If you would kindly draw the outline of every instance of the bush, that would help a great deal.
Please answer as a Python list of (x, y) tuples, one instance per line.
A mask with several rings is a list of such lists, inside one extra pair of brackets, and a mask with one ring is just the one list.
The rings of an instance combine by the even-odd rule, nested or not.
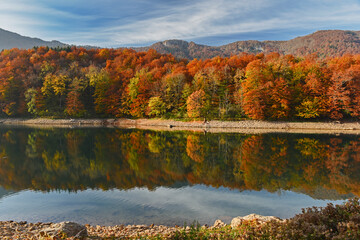
[(354, 198), (342, 205), (337, 205), (329, 204), (323, 208), (312, 207), (312, 208), (303, 209), (302, 213), (284, 222), (269, 222), (263, 225), (257, 225), (250, 227), (248, 225), (240, 226), (238, 230), (242, 232), (243, 239), (310, 239), (314, 240), (335, 239), (360, 239), (360, 209), (359, 198)]
[(262, 224), (256, 221), (251, 221), (245, 222), (237, 228), (233, 229), (229, 226), (217, 229), (191, 228), (191, 231), (185, 232), (186, 231), (176, 233), (173, 239), (260, 239), (276, 239), (285, 240), (292, 239), (296, 240), (301, 239), (318, 240), (335, 239), (360, 239), (360, 206), (358, 198), (354, 198), (342, 205), (337, 205), (329, 204), (325, 207), (321, 208), (314, 207), (305, 209), (301, 213), (290, 219), (280, 222), (273, 221)]

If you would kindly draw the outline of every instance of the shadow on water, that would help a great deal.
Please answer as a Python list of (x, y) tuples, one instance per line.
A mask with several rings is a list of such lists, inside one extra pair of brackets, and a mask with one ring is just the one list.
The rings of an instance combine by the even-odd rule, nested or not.
[(15, 191), (7, 190), (1, 187), (0, 188), (0, 200), (6, 197), (16, 193)]

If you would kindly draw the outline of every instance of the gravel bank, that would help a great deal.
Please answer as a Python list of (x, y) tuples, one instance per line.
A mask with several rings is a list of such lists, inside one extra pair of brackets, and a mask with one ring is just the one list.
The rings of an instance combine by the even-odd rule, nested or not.
[[(85, 225), (87, 231), (87, 235), (86, 239), (118, 238), (134, 238), (140, 236), (153, 236), (160, 235), (164, 237), (170, 237), (175, 232), (183, 228), (177, 227), (156, 226), (152, 225), (151, 226), (141, 225), (130, 225), (126, 226), (122, 225), (114, 226), (95, 226)], [(5, 240), (6, 239), (58, 239), (64, 235), (58, 234), (49, 234), (47, 229), (50, 229), (56, 225), (55, 223), (34, 223), (7, 221), (2, 221), (0, 224), (0, 238)], [(76, 237), (72, 237), (72, 239), (79, 239)]]
[(343, 133), (360, 134), (360, 122), (356, 122), (342, 123), (337, 121), (331, 122), (276, 122), (251, 120), (239, 121), (193, 121), (189, 122), (170, 120), (146, 119), (138, 119), (134, 120), (130, 119), (48, 119), (40, 118), (38, 119), (0, 119), (0, 124), (7, 125), (24, 125), (40, 127), (99, 127), (103, 126), (129, 128), (153, 129), (162, 130), (188, 130), (212, 132), (232, 132), (255, 133), (281, 132), (298, 133)]
[[(93, 226), (86, 224), (87, 236), (85, 239), (105, 239), (112, 238), (121, 239), (128, 238), (151, 237), (160, 236), (163, 238), (170, 238), (178, 231), (190, 231), (190, 226), (184, 227), (175, 226), (173, 227), (158, 225), (131, 225), (123, 226), (125, 225), (107, 226)], [(49, 229), (56, 228), (57, 223), (34, 223), (6, 221), (2, 221), (0, 224), (0, 238), (5, 240), (6, 239), (59, 239), (65, 235), (59, 232), (49, 231)], [(209, 227), (207, 226), (202, 226), (202, 228), (215, 228), (225, 226), (221, 224), (221, 225)], [(81, 237), (73, 237), (68, 239), (77, 239)]]
[[(98, 226), (93, 226), (86, 224), (85, 226), (72, 222), (50, 223), (28, 223), (24, 221), (20, 222), (8, 221), (0, 221), (0, 235), (1, 239), (61, 239), (66, 236), (70, 239), (135, 239), (143, 239), (159, 237), (166, 239), (170, 239), (178, 232), (191, 232), (191, 226), (181, 227), (177, 226), (149, 225), (134, 225)], [(231, 227), (235, 228), (241, 225), (245, 222), (252, 221), (261, 224), (271, 221), (277, 221), (284, 222), (284, 220), (271, 216), (263, 216), (255, 214), (251, 214), (246, 216), (234, 218), (231, 222)], [(227, 225), (220, 220), (216, 220), (213, 226), (200, 226), (204, 229), (215, 230), (226, 226)]]

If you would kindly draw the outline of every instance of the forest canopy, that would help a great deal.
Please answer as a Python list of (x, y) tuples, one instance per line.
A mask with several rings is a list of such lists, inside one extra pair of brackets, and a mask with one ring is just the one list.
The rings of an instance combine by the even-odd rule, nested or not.
[(0, 55), (0, 117), (113, 117), (150, 118), (154, 117), (192, 119), (267, 119), (271, 120), (284, 119), (358, 119), (360, 115), (360, 55), (347, 55), (340, 57), (320, 59), (312, 55), (302, 58), (289, 55), (282, 56), (276, 53), (254, 55), (245, 53), (227, 58), (217, 57), (205, 60), (180, 60), (169, 54), (160, 54), (151, 49), (146, 52), (139, 52), (129, 49), (105, 49), (63, 48), (51, 49), (42, 47), (26, 50), (13, 49), (2, 51)]

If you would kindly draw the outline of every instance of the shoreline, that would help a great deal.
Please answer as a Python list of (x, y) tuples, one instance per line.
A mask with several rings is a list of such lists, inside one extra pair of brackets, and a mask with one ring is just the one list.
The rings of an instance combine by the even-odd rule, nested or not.
[(185, 130), (194, 131), (211, 132), (218, 133), (222, 132), (235, 133), (248, 133), (252, 134), (271, 133), (322, 133), (339, 134), (343, 133), (350, 134), (360, 134), (360, 122), (350, 122), (342, 123), (338, 121), (330, 122), (289, 122), (277, 121), (277, 122), (253, 120), (233, 121), (220, 121), (216, 120), (208, 121), (193, 121), (189, 122), (173, 120), (153, 119), (53, 119), (41, 118), (33, 119), (9, 118), (7, 119), (0, 119), (0, 125), (15, 126), (51, 127), (106, 127), (129, 128), (133, 128), (153, 130), (172, 131), (187, 131)]
[(286, 219), (282, 219), (272, 216), (264, 216), (255, 214), (251, 214), (243, 217), (236, 217), (232, 219), (231, 224), (226, 224), (220, 220), (216, 220), (212, 226), (205, 225), (177, 226), (153, 225), (123, 225), (105, 226), (95, 225), (93, 226), (88, 224), (82, 225), (75, 222), (68, 222), (70, 221), (56, 223), (50, 222), (39, 222), (35, 223), (23, 221), (0, 221), (0, 237), (7, 239), (49, 239), (64, 239), (63, 236), (72, 237), (69, 239), (107, 239), (111, 238), (122, 239), (154, 238), (170, 239), (178, 233), (182, 232), (187, 234), (196, 229), (201, 229), (205, 231), (216, 231), (220, 229), (224, 230), (226, 228), (229, 230), (237, 228), (243, 224), (253, 223), (255, 227), (271, 221), (282, 223), (286, 222)]

